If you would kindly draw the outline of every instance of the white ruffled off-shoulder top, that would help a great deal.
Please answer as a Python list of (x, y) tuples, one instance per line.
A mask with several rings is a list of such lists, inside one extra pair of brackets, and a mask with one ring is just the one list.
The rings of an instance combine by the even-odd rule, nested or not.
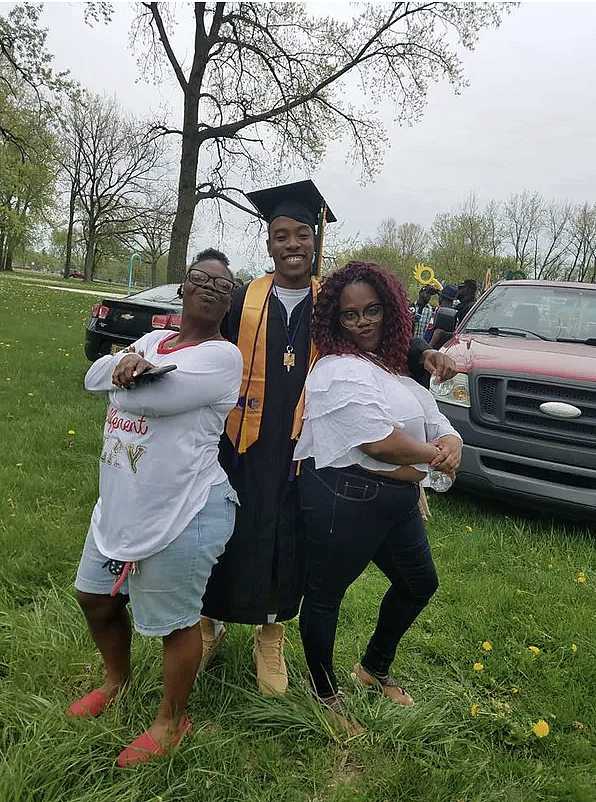
[[(352, 355), (332, 355), (321, 358), (314, 367), (306, 382), (306, 399), (303, 429), (294, 454), (295, 461), (314, 457), (316, 469), (327, 467), (341, 468), (356, 465), (374, 471), (393, 471), (397, 466), (373, 459), (359, 448), (360, 444), (377, 442), (386, 438), (398, 427), (420, 442), (430, 442), (447, 435), (460, 436), (441, 412), (430, 392), (409, 377), (394, 375), (365, 358)], [(428, 464), (418, 464), (413, 467), (424, 473), (428, 472)]]

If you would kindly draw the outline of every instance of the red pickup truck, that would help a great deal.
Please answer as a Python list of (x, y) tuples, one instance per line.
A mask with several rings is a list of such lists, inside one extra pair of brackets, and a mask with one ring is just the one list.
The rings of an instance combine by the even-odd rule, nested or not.
[(439, 385), (431, 381), (431, 390), (442, 411), (461, 434), (465, 445), (457, 485), (539, 509), (557, 509), (577, 518), (596, 515), (596, 284), (543, 281), (511, 281), (497, 283), (482, 296), (443, 348), (455, 361), (460, 372), (454, 379)]

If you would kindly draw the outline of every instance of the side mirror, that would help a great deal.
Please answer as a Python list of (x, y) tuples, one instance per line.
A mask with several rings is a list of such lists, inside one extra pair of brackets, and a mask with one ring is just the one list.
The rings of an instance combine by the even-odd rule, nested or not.
[(434, 324), (434, 328), (442, 330), (448, 333), (454, 333), (457, 324), (456, 319), (456, 309), (445, 307), (439, 307), (436, 312)]

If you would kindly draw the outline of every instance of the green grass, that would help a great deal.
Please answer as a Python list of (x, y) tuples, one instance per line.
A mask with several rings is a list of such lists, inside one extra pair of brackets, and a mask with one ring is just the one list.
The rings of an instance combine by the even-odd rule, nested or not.
[[(129, 694), (98, 720), (73, 722), (63, 714), (70, 702), (101, 679), (100, 663), (75, 602), (72, 583), (97, 488), (97, 464), (105, 402), (84, 393), (83, 332), (93, 298), (28, 286), (15, 276), (0, 276), (0, 706), (0, 802), (140, 802), (186, 800), (254, 802), (382, 802), (400, 800), (411, 802), (594, 802), (596, 795), (596, 550), (589, 530), (448, 494), (430, 499), (434, 514), (428, 529), (441, 580), (440, 590), (400, 646), (394, 672), (419, 702), (412, 710), (399, 710), (386, 701), (352, 687), (349, 673), (370, 634), (386, 580), (370, 568), (348, 593), (342, 608), (336, 655), (338, 671), (356, 714), (366, 726), (366, 735), (348, 740), (331, 732), (304, 688), (306, 673), (296, 621), (287, 626), (291, 690), (282, 700), (261, 699), (255, 692), (249, 627), (234, 626), (209, 671), (197, 682), (190, 709), (195, 731), (170, 758), (134, 771), (117, 770), (113, 764), (118, 752), (151, 722), (160, 697), (160, 645), (158, 640), (134, 638), (134, 680)], [(539, 740), (531, 728), (540, 718), (549, 722), (550, 734)]]

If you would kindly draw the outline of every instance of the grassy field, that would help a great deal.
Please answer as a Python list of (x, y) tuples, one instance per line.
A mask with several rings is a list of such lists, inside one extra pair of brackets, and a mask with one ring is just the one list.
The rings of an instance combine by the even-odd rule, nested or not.
[(249, 627), (233, 626), (218, 658), (196, 684), (190, 711), (195, 731), (169, 759), (128, 772), (114, 768), (116, 754), (151, 722), (160, 696), (160, 642), (136, 637), (133, 646), (135, 673), (129, 695), (98, 720), (73, 722), (64, 716), (69, 703), (100, 681), (100, 664), (74, 600), (72, 582), (97, 488), (97, 466), (105, 401), (86, 395), (81, 384), (87, 365), (83, 353), (84, 325), (94, 298), (25, 285), (18, 277), (0, 276), (0, 670), (0, 802), (173, 802), (179, 800), (256, 802), (389, 802), (594, 802), (596, 796), (596, 550), (590, 531), (541, 518), (524, 518), (514, 511), (468, 500), (457, 493), (431, 500), (434, 516), (428, 527), (442, 584), (435, 598), (403, 641), (394, 671), (418, 701), (413, 709), (399, 710), (386, 701), (353, 688), (349, 674), (372, 628), (386, 581), (372, 568), (351, 588), (342, 608), (336, 663), (356, 714), (367, 727), (366, 735), (349, 740), (332, 734), (303, 687), (306, 673), (296, 622), (289, 624), (287, 652), (292, 689), (283, 700), (262, 700), (255, 692)]

